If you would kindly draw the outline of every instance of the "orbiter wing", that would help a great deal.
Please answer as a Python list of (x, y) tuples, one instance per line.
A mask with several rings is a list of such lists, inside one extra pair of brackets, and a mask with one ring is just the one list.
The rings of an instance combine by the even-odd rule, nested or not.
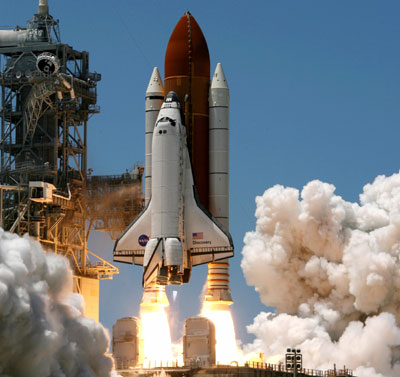
[(190, 251), (192, 267), (198, 265), (232, 257), (234, 253), (233, 243), (230, 234), (226, 232), (213, 216), (204, 208), (197, 196), (196, 189), (193, 182), (193, 178), (191, 166), (187, 150), (186, 151), (185, 187), (184, 198), (184, 225), (185, 242), (187, 249)]
[(145, 247), (149, 239), (151, 227), (151, 199), (147, 206), (129, 226), (125, 230), (115, 243), (113, 261), (138, 265), (143, 265), (143, 262)]

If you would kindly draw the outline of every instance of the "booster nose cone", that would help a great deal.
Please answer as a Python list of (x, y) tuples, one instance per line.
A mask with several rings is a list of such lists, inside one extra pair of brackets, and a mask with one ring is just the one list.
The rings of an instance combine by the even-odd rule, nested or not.
[(146, 92), (146, 97), (155, 97), (158, 99), (163, 99), (164, 91), (163, 85), (158, 68), (154, 67), (148, 86)]

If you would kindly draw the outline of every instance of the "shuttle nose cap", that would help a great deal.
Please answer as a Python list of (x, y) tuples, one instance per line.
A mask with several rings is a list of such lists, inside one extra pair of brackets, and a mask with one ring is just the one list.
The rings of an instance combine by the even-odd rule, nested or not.
[(170, 103), (171, 103), (175, 102), (179, 104), (179, 100), (178, 96), (174, 91), (170, 91), (167, 95), (165, 101), (165, 102)]

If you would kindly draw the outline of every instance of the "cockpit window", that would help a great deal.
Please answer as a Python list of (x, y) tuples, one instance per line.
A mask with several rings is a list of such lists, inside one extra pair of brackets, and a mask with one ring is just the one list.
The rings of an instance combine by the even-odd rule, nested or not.
[(175, 120), (168, 117), (164, 117), (160, 119), (159, 119), (157, 123), (157, 125), (161, 122), (168, 122), (172, 125), (170, 126), (174, 126), (176, 125), (176, 121)]

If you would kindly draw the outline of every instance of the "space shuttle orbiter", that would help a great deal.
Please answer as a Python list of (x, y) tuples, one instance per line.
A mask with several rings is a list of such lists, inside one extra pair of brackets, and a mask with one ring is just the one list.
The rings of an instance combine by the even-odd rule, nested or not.
[(181, 284), (189, 281), (191, 270), (193, 266), (233, 257), (233, 245), (231, 237), (202, 205), (198, 199), (187, 147), (186, 134), (186, 129), (183, 123), (181, 107), (177, 94), (171, 91), (167, 95), (159, 113), (154, 127), (152, 141), (152, 163), (151, 198), (146, 207), (142, 212), (129, 226), (116, 242), (114, 250), (114, 261), (143, 265), (143, 287), (147, 286), (152, 282), (162, 285), (173, 284)]

